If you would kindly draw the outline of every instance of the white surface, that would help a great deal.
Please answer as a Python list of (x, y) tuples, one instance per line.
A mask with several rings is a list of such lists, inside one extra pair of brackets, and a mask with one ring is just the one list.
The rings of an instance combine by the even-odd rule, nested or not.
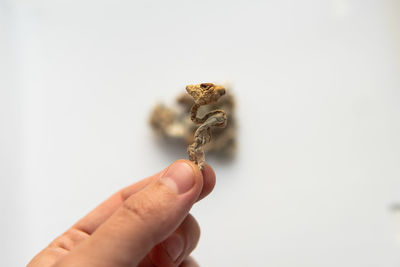
[(213, 162), (218, 182), (213, 194), (192, 209), (202, 227), (202, 239), (194, 254), (202, 266), (350, 266), (400, 266), (400, 250), (389, 206), (400, 199), (400, 37), (399, 2), (395, 0), (357, 1), (353, 0), (261, 1), (136, 1), (20, 1), (0, 1), (1, 40), (0, 142), (1, 208), (1, 266), (21, 266), (55, 237), (115, 190), (157, 171), (173, 161), (177, 155), (157, 146), (146, 123), (148, 112), (156, 100), (170, 101), (189, 83), (208, 81), (232, 81), (238, 98), (241, 129), (239, 155), (232, 165), (223, 165)]

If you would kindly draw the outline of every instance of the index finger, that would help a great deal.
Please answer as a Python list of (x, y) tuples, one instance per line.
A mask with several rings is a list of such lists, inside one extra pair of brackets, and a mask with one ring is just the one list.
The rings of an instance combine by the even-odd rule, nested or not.
[[(122, 203), (132, 195), (140, 191), (153, 181), (155, 179), (159, 179), (164, 173), (167, 169), (167, 168), (155, 174), (138, 182), (126, 187), (115, 193), (110, 197), (94, 209), (72, 226), (74, 228), (90, 235), (104, 222), (115, 212)], [(215, 174), (212, 168), (208, 165), (206, 165), (202, 172), (203, 178), (203, 188), (198, 200), (202, 199), (211, 192), (215, 185)]]
[(137, 193), (145, 187), (155, 179), (159, 178), (160, 176), (166, 170), (164, 170), (137, 182), (120, 190), (112, 195), (107, 199), (73, 225), (72, 227), (84, 232), (90, 235), (105, 221), (109, 218), (122, 203), (124, 201), (131, 195)]

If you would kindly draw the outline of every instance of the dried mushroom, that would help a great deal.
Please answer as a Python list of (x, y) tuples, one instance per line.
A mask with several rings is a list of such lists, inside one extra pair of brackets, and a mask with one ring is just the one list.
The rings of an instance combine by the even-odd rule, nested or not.
[(213, 83), (203, 83), (196, 85), (188, 85), (186, 88), (187, 92), (193, 97), (194, 103), (190, 111), (191, 119), (195, 124), (201, 124), (195, 132), (193, 144), (189, 145), (188, 149), (189, 159), (197, 164), (201, 170), (203, 169), (205, 164), (205, 154), (203, 148), (203, 146), (210, 142), (211, 138), (211, 129), (215, 127), (221, 128), (225, 128), (227, 123), (227, 117), (226, 112), (220, 109), (210, 111), (200, 118), (196, 116), (200, 106), (217, 102), (221, 96), (225, 95), (226, 91), (224, 87), (212, 84)]
[(196, 85), (188, 85), (186, 88), (187, 93), (180, 95), (177, 99), (177, 106), (173, 107), (169, 107), (162, 104), (155, 106), (150, 117), (150, 124), (155, 131), (167, 141), (177, 140), (182, 141), (182, 145), (189, 145), (188, 150), (190, 160), (194, 161), (201, 169), (204, 168), (204, 152), (213, 153), (220, 159), (229, 159), (234, 156), (236, 149), (236, 131), (235, 102), (231, 90), (225, 88), (221, 86), (210, 83), (204, 83)]

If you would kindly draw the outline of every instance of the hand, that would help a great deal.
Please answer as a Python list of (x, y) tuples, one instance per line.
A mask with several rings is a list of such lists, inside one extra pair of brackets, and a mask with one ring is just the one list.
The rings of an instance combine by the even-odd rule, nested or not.
[(178, 160), (166, 169), (152, 176), (140, 181), (117, 192), (79, 221), (42, 251), (29, 263), (27, 267), (74, 266), (95, 267), (156, 266), (198, 266), (189, 256), (198, 243), (200, 231), (197, 221), (188, 213), (193, 204), (210, 193), (215, 185), (215, 174), (209, 165), (201, 172), (198, 167), (188, 160)]

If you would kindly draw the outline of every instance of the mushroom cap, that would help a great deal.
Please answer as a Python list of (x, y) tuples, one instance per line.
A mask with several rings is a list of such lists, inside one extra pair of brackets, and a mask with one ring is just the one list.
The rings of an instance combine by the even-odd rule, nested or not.
[(226, 93), (226, 89), (222, 86), (218, 85), (214, 85), (213, 83), (200, 83), (202, 84), (190, 85), (186, 86), (186, 90), (193, 98), (196, 104), (201, 105), (203, 105), (213, 103), (218, 101), (218, 99)]

